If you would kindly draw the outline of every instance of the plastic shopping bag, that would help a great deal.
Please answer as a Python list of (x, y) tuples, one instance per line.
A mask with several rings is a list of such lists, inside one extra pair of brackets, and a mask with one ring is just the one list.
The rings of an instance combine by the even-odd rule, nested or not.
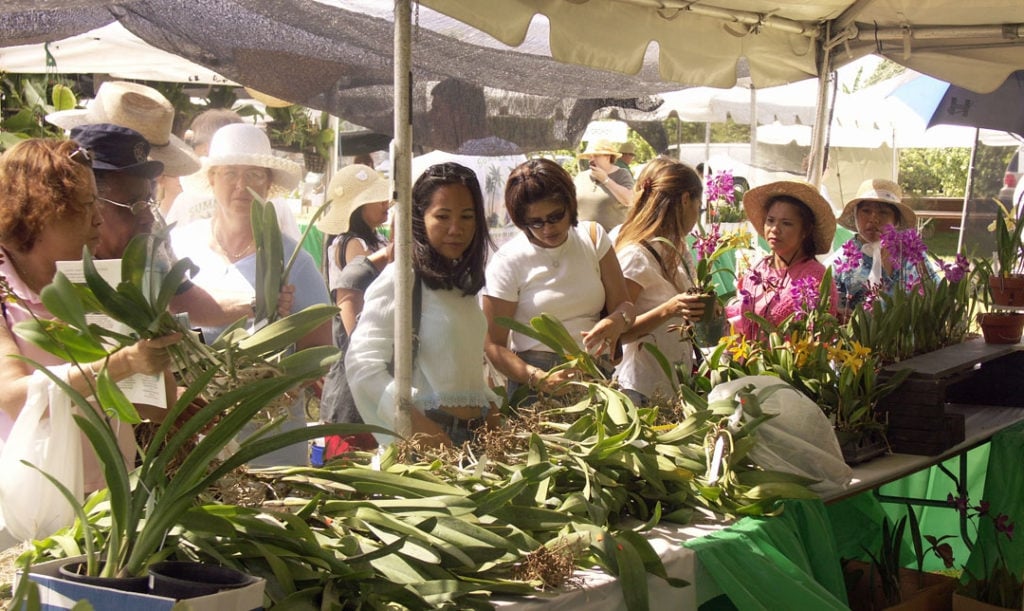
[[(30, 378), (25, 404), (15, 422), (8, 438), (0, 451), (0, 548), (5, 548), (18, 542), (44, 537), (72, 524), (75, 516), (73, 507), (59, 490), (40, 471), (45, 472), (66, 486), (80, 503), (83, 499), (82, 444), (80, 430), (73, 418), (72, 402), (59, 386), (43, 373), (37, 370)], [(50, 368), (59, 377), (66, 379), (69, 366)], [(38, 468), (26, 465), (22, 460)]]
[(775, 376), (749, 376), (718, 385), (709, 393), (708, 402), (732, 397), (739, 391), (750, 385), (754, 386), (753, 392), (772, 386), (788, 386), (775, 392), (760, 403), (764, 412), (776, 416), (759, 425), (755, 431), (758, 441), (748, 456), (764, 469), (795, 474), (819, 481), (809, 488), (820, 494), (844, 489), (849, 485), (853, 471), (845, 462), (831, 423), (816, 403)]

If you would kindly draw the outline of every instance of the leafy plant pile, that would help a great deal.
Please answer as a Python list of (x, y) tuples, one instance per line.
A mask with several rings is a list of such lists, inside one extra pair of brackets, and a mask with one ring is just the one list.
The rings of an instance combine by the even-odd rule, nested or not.
[[(254, 507), (217, 504), (194, 506), (181, 513), (168, 545), (180, 556), (212, 560), (267, 577), (270, 605), (316, 604), (322, 608), (376, 608), (395, 603), (412, 609), (449, 605), (461, 608), (487, 607), (487, 594), (519, 595), (561, 585), (570, 577), (569, 566), (599, 567), (621, 579), (629, 609), (647, 609), (647, 572), (668, 579), (658, 557), (643, 534), (662, 521), (688, 523), (699, 517), (720, 521), (721, 516), (770, 515), (779, 511), (781, 498), (815, 498), (798, 477), (760, 470), (746, 455), (756, 442), (756, 427), (763, 418), (731, 431), (724, 421), (735, 412), (737, 401), (685, 404), (682, 419), (669, 425), (660, 421), (657, 408), (638, 408), (618, 391), (597, 383), (585, 383), (585, 398), (574, 405), (545, 408), (484, 439), (484, 454), (477, 456), (468, 447), (457, 457), (432, 455), (417, 446), (418, 461), (402, 462), (398, 446), (377, 457), (363, 455), (317, 468), (280, 469), (274, 482), (291, 486), (285, 497)], [(84, 530), (81, 524), (36, 545), (38, 557), (79, 554)], [(90, 500), (88, 520), (95, 537), (109, 520), (109, 504), (102, 494)], [(719, 437), (730, 439), (714, 473), (709, 475), (710, 449)], [(744, 397), (744, 410), (759, 415), (757, 396)]]

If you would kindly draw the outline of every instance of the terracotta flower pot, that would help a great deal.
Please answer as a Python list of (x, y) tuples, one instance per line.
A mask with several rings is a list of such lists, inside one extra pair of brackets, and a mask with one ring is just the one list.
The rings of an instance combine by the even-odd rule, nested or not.
[(1020, 275), (1012, 275), (1008, 276), (991, 276), (989, 279), (990, 291), (992, 298), (994, 304), (1004, 306), (1024, 306), (1024, 276)]
[(978, 321), (981, 327), (986, 343), (995, 344), (1015, 344), (1020, 342), (1024, 331), (1024, 313), (1016, 312), (990, 312), (978, 314)]

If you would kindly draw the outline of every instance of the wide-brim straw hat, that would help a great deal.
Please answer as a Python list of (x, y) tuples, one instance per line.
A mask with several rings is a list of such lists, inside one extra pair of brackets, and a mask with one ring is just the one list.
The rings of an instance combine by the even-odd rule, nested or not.
[(302, 175), (302, 165), (274, 154), (268, 137), (259, 127), (245, 123), (237, 123), (224, 126), (217, 130), (211, 140), (208, 155), (202, 158), (202, 172), (197, 176), (207, 189), (210, 188), (208, 176), (211, 168), (222, 166), (251, 166), (271, 169), (271, 186), (286, 192), (293, 190), (298, 185)]
[(831, 251), (832, 242), (836, 228), (836, 217), (831, 207), (816, 187), (806, 182), (794, 180), (772, 182), (752, 189), (743, 196), (743, 205), (748, 219), (760, 236), (764, 238), (764, 223), (767, 212), (768, 202), (779, 196), (789, 196), (807, 205), (815, 219), (812, 233), (815, 246), (815, 254), (825, 254)]
[(619, 149), (619, 145), (611, 141), (604, 139), (598, 139), (587, 143), (585, 150), (579, 154), (579, 158), (590, 158), (596, 155), (609, 155), (613, 157), (613, 161), (617, 160), (621, 155)]
[(365, 204), (377, 203), (391, 200), (391, 192), (388, 180), (372, 168), (359, 164), (353, 164), (342, 168), (333, 176), (326, 191), (325, 198), (329, 205), (316, 225), (321, 232), (331, 235), (343, 234), (349, 230), (349, 221), (353, 212)]
[(837, 223), (851, 230), (857, 231), (856, 222), (856, 212), (858, 204), (862, 202), (880, 202), (892, 205), (897, 211), (899, 228), (916, 228), (917, 219), (916, 214), (910, 206), (902, 202), (902, 190), (898, 184), (892, 181), (884, 179), (868, 179), (861, 183), (854, 198), (847, 203), (839, 217)]
[(141, 134), (151, 144), (149, 158), (164, 163), (164, 175), (175, 177), (188, 175), (200, 170), (200, 160), (185, 142), (173, 134), (174, 107), (159, 91), (144, 85), (118, 81), (109, 81), (101, 84), (88, 108), (54, 112), (45, 116), (48, 122), (68, 130), (82, 125), (106, 123), (129, 128)]

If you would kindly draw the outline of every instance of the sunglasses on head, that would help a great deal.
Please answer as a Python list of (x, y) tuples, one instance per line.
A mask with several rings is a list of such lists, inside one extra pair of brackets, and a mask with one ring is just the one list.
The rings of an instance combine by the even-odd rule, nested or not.
[(542, 229), (546, 225), (554, 225), (562, 221), (566, 216), (568, 211), (566, 206), (560, 210), (552, 213), (543, 218), (532, 218), (526, 219), (525, 224), (529, 229)]
[(68, 154), (68, 158), (77, 163), (91, 168), (93, 157), (90, 151), (82, 147), (78, 147), (73, 151)]

